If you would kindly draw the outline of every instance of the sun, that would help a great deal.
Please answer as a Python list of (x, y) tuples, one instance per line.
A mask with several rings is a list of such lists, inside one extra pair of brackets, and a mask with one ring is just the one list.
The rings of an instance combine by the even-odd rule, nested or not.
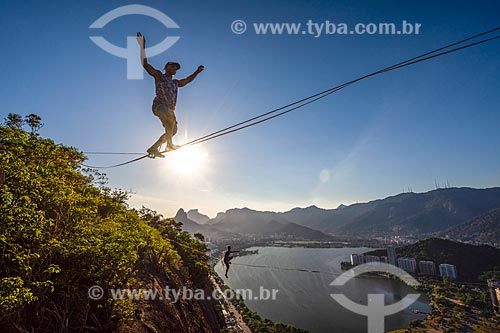
[(207, 169), (208, 165), (208, 153), (200, 147), (196, 146), (190, 146), (166, 153), (166, 161), (169, 169), (179, 176), (199, 176), (204, 173)]

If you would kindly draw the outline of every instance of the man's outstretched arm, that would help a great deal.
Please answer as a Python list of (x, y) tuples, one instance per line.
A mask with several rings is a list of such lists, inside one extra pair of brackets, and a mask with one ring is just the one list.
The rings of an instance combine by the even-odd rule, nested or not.
[(147, 61), (145, 50), (146, 41), (144, 36), (139, 32), (137, 34), (137, 40), (141, 49), (141, 62), (143, 67), (144, 67), (148, 74), (155, 78), (160, 78), (161, 76), (161, 72), (150, 65)]
[(196, 71), (185, 79), (178, 80), (178, 86), (181, 87), (185, 86), (196, 78), (196, 76), (204, 70), (204, 66), (200, 65)]

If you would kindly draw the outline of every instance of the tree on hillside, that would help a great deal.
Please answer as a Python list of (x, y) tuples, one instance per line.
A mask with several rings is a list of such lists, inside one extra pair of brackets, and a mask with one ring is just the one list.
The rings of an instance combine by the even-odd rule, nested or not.
[(24, 120), (27, 125), (31, 128), (31, 132), (33, 133), (37, 133), (40, 128), (44, 125), (41, 120), (42, 120), (41, 117), (35, 114), (30, 114), (26, 116)]
[(9, 113), (7, 117), (4, 120), (4, 125), (12, 129), (19, 129), (23, 126), (24, 122), (23, 118), (18, 114)]

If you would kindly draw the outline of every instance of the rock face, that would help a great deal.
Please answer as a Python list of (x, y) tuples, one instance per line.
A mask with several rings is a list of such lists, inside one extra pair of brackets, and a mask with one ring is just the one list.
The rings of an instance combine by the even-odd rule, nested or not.
[[(184, 333), (197, 333), (201, 332), (212, 333), (217, 333), (221, 331), (225, 324), (217, 301), (213, 300), (183, 300), (173, 301), (173, 296), (169, 296), (172, 300), (165, 299), (152, 301), (134, 301), (140, 302), (138, 307), (140, 310), (135, 313), (134, 320), (122, 323), (119, 327), (117, 332), (126, 333), (130, 332), (139, 333), (161, 332)], [(166, 272), (160, 273), (150, 263), (141, 268), (141, 278), (145, 283), (144, 289), (153, 288), (157, 290), (163, 290), (167, 287), (171, 289), (180, 290), (184, 287), (192, 290), (203, 289), (206, 295), (212, 295), (213, 289), (211, 284), (208, 280), (200, 286), (194, 286), (192, 280), (182, 271), (177, 271), (170, 267)]]

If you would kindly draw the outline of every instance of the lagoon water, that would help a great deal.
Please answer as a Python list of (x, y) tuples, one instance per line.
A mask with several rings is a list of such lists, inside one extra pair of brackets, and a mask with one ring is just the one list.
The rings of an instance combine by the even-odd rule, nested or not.
[[(254, 296), (259, 295), (260, 287), (279, 290), (275, 300), (246, 300), (245, 302), (250, 309), (259, 313), (262, 317), (294, 325), (308, 330), (312, 333), (367, 332), (367, 317), (350, 312), (335, 301), (329, 294), (342, 293), (355, 302), (367, 305), (368, 294), (384, 294), (386, 305), (394, 303), (411, 293), (417, 293), (415, 290), (398, 280), (370, 277), (353, 278), (342, 287), (329, 286), (335, 277), (343, 272), (340, 268), (340, 261), (348, 261), (351, 253), (362, 253), (370, 249), (364, 248), (326, 248), (322, 249), (310, 248), (254, 247), (259, 250), (259, 254), (236, 257), (231, 261), (235, 264), (243, 264), (319, 270), (330, 274), (326, 274), (233, 265), (229, 272), (229, 279), (225, 279), (223, 267), (220, 261), (214, 269), (232, 289), (251, 289)], [(408, 327), (409, 322), (413, 319), (422, 318), (422, 315), (413, 314), (411, 310), (429, 311), (428, 299), (423, 293), (418, 300), (403, 311), (385, 318), (385, 331)]]

